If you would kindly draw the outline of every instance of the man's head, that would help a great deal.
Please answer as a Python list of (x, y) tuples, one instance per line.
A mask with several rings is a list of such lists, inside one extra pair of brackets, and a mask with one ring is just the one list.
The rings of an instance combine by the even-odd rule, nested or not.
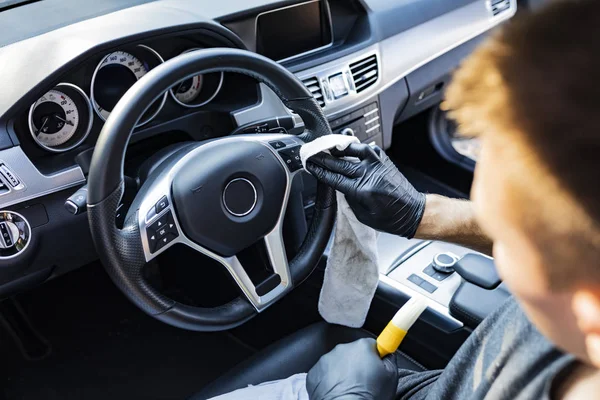
[(479, 221), (494, 241), (494, 253), (500, 273), (539, 330), (561, 347), (600, 368), (600, 86), (595, 81), (600, 68), (600, 52), (597, 45), (600, 34), (600, 0), (558, 2), (536, 15), (512, 22), (471, 56), (457, 72), (448, 90), (445, 106), (459, 123), (462, 134), (481, 136), (482, 154), (477, 166), (472, 193)]

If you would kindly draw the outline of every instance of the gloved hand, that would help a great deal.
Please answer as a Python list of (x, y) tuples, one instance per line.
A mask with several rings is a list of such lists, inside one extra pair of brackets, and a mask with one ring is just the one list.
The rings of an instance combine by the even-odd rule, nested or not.
[[(422, 219), (425, 207), (425, 195), (417, 191), (400, 172), (393, 163), (379, 147), (372, 148), (365, 144), (351, 144), (348, 148), (342, 151), (331, 150), (333, 156), (322, 152), (308, 159), (306, 167), (318, 180), (329, 185), (346, 195), (347, 200), (358, 220), (367, 225), (377, 230), (410, 238), (413, 237)], [(361, 161), (349, 161), (339, 157), (356, 157)]]
[(370, 338), (336, 346), (333, 351), (321, 357), (315, 366), (308, 372), (306, 384), (310, 400), (331, 400), (335, 399), (354, 400), (390, 400), (395, 397), (398, 380), (398, 371), (393, 354), (381, 360), (376, 348), (376, 340)]

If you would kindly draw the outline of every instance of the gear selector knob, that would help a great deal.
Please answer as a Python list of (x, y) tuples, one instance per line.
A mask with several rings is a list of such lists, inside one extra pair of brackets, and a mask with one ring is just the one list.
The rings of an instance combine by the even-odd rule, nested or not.
[(454, 266), (458, 260), (455, 256), (450, 253), (439, 253), (434, 256), (433, 260), (432, 265), (434, 269), (440, 272), (446, 273), (450, 273), (454, 271)]

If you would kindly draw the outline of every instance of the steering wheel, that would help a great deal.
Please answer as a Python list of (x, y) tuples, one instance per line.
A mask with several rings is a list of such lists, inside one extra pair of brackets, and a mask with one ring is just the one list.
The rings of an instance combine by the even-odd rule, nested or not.
[[(88, 178), (88, 218), (93, 239), (100, 258), (111, 279), (131, 301), (149, 315), (173, 326), (198, 331), (226, 330), (244, 323), (283, 297), (310, 275), (324, 251), (333, 228), (336, 207), (334, 190), (318, 184), (313, 221), (296, 256), (288, 262), (282, 234), (282, 226), (293, 178), (302, 169), (297, 158), (299, 146), (332, 131), (320, 107), (311, 94), (295, 76), (277, 63), (254, 53), (236, 49), (216, 48), (185, 53), (153, 69), (129, 89), (114, 108), (102, 129), (94, 151)], [(305, 130), (301, 135), (271, 134), (236, 135), (192, 144), (177, 151), (152, 172), (137, 194), (127, 215), (122, 229), (116, 228), (115, 219), (124, 188), (124, 159), (131, 132), (150, 105), (174, 85), (199, 74), (219, 71), (235, 72), (249, 75), (271, 88), (288, 108), (296, 112), (304, 120)], [(243, 294), (226, 304), (211, 308), (196, 307), (179, 303), (161, 293), (149, 284), (143, 273), (145, 264), (179, 242), (219, 262), (231, 275)], [(272, 274), (263, 282), (253, 282), (236, 255), (245, 248), (260, 241), (264, 242)]]

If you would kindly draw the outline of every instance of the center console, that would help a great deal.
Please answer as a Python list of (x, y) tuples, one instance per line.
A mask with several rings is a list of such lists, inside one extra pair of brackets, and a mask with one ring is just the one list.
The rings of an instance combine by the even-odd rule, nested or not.
[(382, 233), (378, 240), (379, 251), (381, 255), (379, 268), (381, 289), (390, 297), (401, 301), (405, 298), (420, 296), (428, 300), (429, 311), (423, 317), (426, 321), (444, 331), (449, 332), (465, 327), (473, 329), (490, 313), (494, 311), (510, 294), (498, 275), (492, 258), (464, 247), (449, 243), (433, 241), (410, 240)]

